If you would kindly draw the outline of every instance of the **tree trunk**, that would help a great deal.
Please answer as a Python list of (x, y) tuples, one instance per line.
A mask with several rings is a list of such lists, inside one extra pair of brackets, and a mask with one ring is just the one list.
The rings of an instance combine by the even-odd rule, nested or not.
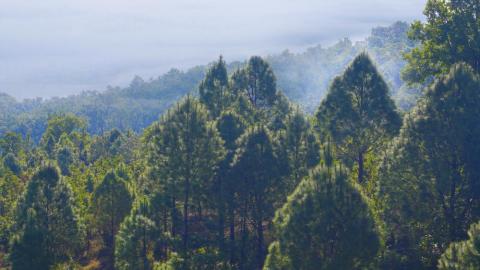
[(174, 196), (172, 199), (172, 229), (171, 227), (172, 232), (172, 236), (175, 237), (176, 235), (176, 224), (177, 220), (176, 211), (176, 199)]
[(264, 260), (264, 241), (263, 220), (263, 200), (262, 196), (260, 196), (256, 195), (257, 207), (256, 221), (257, 239), (257, 269), (262, 269)]
[(257, 227), (258, 240), (257, 247), (257, 269), (262, 269), (264, 260), (264, 245), (263, 226), (261, 218), (258, 222)]
[(144, 225), (143, 228), (143, 245), (142, 250), (143, 266), (143, 270), (147, 270), (148, 268), (147, 248), (146, 233), (146, 229)]
[(183, 244), (184, 252), (187, 253), (188, 249), (188, 239), (189, 235), (188, 226), (188, 209), (189, 195), (190, 183), (188, 177), (185, 182), (185, 189), (184, 208), (184, 214), (183, 223), (184, 227), (183, 238)]
[(235, 219), (233, 206), (230, 206), (229, 213), (229, 236), (230, 248), (229, 246), (230, 252), (230, 263), (232, 266), (235, 262)]
[(363, 183), (364, 177), (364, 154), (361, 150), (358, 154), (358, 183)]
[(223, 252), (225, 249), (225, 209), (223, 201), (221, 203), (219, 214), (218, 228), (219, 238), (219, 247), (221, 252)]
[(245, 247), (248, 236), (247, 225), (247, 202), (245, 202), (244, 205), (243, 214), (241, 224), (241, 238), (240, 257), (240, 269), (244, 270), (245, 259), (246, 261)]

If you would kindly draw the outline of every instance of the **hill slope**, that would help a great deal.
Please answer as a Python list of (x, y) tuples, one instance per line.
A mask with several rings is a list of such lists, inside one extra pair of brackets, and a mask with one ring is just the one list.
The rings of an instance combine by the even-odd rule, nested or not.
[[(89, 133), (98, 134), (113, 128), (124, 130), (130, 129), (138, 132), (155, 120), (170, 106), (180, 98), (190, 92), (196, 93), (197, 85), (203, 78), (207, 65), (192, 68), (186, 71), (173, 69), (153, 80), (145, 81), (139, 77), (135, 77), (129, 86), (124, 88), (110, 87), (104, 92), (84, 92), (80, 94), (63, 98), (55, 98), (47, 100), (36, 99), (19, 102), (5, 94), (0, 94), (0, 134), (8, 130), (20, 132), (25, 135), (30, 134), (34, 140), (38, 140), (45, 129), (46, 121), (50, 115), (61, 113), (73, 113), (86, 118), (89, 123)], [(348, 63), (358, 54), (363, 51), (369, 52), (390, 85), (392, 94), (401, 108), (407, 109), (414, 103), (415, 90), (411, 94), (400, 78), (400, 71), (405, 64), (402, 53), (409, 50), (415, 45), (407, 37), (408, 24), (398, 22), (390, 26), (374, 28), (370, 36), (363, 41), (354, 43), (348, 39), (342, 40), (332, 46), (324, 48), (319, 45), (308, 49), (301, 53), (292, 53), (287, 50), (280, 54), (267, 56), (267, 60), (271, 65), (276, 75), (279, 88), (293, 101), (299, 104), (308, 112), (313, 112), (327, 91), (330, 81), (343, 70)], [(236, 62), (229, 64), (229, 71), (232, 71), (244, 63)]]

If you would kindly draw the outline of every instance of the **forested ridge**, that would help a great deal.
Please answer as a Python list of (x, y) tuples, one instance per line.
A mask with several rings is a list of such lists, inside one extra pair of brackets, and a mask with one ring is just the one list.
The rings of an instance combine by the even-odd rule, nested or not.
[[(0, 134), (10, 130), (26, 135), (30, 134), (37, 143), (46, 127), (48, 118), (52, 115), (60, 113), (73, 113), (84, 118), (88, 121), (87, 129), (89, 133), (99, 135), (114, 128), (124, 131), (130, 130), (140, 132), (152, 123), (174, 103), (187, 94), (196, 95), (198, 86), (209, 66), (204, 64), (184, 71), (173, 69), (157, 78), (144, 79), (136, 76), (126, 88), (109, 87), (104, 92), (88, 91), (81, 94), (62, 98), (43, 99), (32, 99), (18, 101), (0, 92)], [(409, 109), (414, 103), (420, 91), (407, 87), (400, 77), (400, 70), (406, 65), (401, 53), (411, 50), (414, 44), (407, 36), (408, 24), (399, 22), (387, 27), (379, 27), (372, 30), (372, 34), (363, 41), (353, 43), (348, 38), (328, 47), (317, 46), (300, 53), (292, 53), (287, 50), (280, 54), (268, 56), (264, 59), (270, 64), (276, 75), (278, 87), (289, 99), (298, 104), (308, 113), (312, 113), (325, 95), (329, 84), (359, 52), (367, 49), (378, 65), (390, 85), (394, 98), (403, 109)], [(227, 70), (230, 74), (245, 63), (241, 62), (227, 63)]]
[[(480, 269), (480, 38), (480, 5), (477, 0), (440, 1), (429, 0), (425, 9), (425, 21), (375, 29), (365, 43), (352, 44), (347, 39), (327, 49), (317, 47), (298, 54), (286, 53), (267, 57), (252, 56), (245, 63), (229, 63), (221, 56), (213, 63), (184, 72), (174, 70), (147, 83), (137, 76), (129, 87), (47, 101), (34, 100), (19, 102), (5, 95), (1, 97), (0, 178), (0, 269), (155, 269), (253, 269), (276, 270), (307, 269)], [(326, 58), (331, 66), (323, 71)]]

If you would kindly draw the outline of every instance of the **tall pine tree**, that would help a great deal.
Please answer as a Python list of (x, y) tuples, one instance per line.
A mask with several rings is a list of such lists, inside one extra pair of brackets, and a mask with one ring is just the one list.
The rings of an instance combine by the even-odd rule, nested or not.
[(245, 95), (254, 107), (259, 108), (263, 108), (270, 107), (275, 101), (277, 91), (276, 86), (276, 79), (272, 69), (268, 63), (260, 57), (254, 56), (250, 58), (246, 67), (235, 72), (232, 76), (231, 88), (234, 93)]
[(119, 231), (116, 237), (115, 262), (116, 269), (121, 270), (147, 270), (152, 269), (153, 263), (153, 259), (152, 252), (155, 246), (157, 231), (156, 224), (149, 218), (151, 210), (147, 198), (142, 198), (126, 219), (122, 223)]
[(228, 100), (230, 99), (228, 88), (228, 76), (225, 62), (222, 56), (220, 56), (219, 60), (212, 65), (207, 72), (204, 79), (200, 84), (199, 88), (200, 100), (208, 109), (213, 117), (219, 116), (220, 114), (228, 104)]
[(182, 243), (180, 251), (185, 255), (191, 251), (193, 241), (198, 237), (191, 232), (192, 220), (198, 220), (197, 227), (206, 226), (201, 223), (203, 212), (213, 208), (212, 201), (207, 195), (213, 186), (219, 164), (224, 155), (223, 142), (213, 124), (209, 120), (208, 112), (204, 106), (192, 97), (188, 96), (176, 105), (163, 116), (159, 123), (152, 126), (145, 138), (147, 150), (147, 160), (150, 170), (149, 174), (155, 182), (156, 192), (164, 193), (170, 202), (173, 235), (177, 234), (176, 213), (179, 207), (182, 212), (181, 233)]
[(285, 131), (280, 134), (281, 151), (284, 157), (285, 166), (288, 170), (287, 177), (284, 184), (287, 195), (292, 192), (303, 177), (307, 175), (308, 170), (316, 166), (320, 160), (320, 146), (310, 124), (302, 113), (298, 109), (287, 116), (284, 124), (285, 126)]
[(269, 252), (264, 269), (272, 270), (295, 269), (310, 269), (314, 270), (331, 269), (365, 269), (370, 266), (379, 249), (380, 241), (371, 211), (361, 193), (355, 186), (350, 183), (346, 171), (339, 166), (329, 165), (320, 165), (306, 177), (302, 181), (282, 208), (277, 211), (274, 220), (276, 239), (269, 247)]
[(120, 229), (120, 225), (124, 219), (130, 212), (133, 198), (124, 179), (117, 174), (118, 173), (113, 170), (107, 173), (102, 181), (93, 193), (92, 211), (95, 218), (94, 222), (98, 231), (102, 237), (104, 242), (104, 246), (108, 256), (107, 265), (103, 266), (107, 269), (113, 269), (114, 263), (115, 240), (115, 236)]
[(318, 124), (324, 133), (330, 135), (337, 147), (337, 151), (341, 158), (346, 164), (351, 165), (355, 162), (358, 167), (357, 179), (360, 184), (364, 181), (364, 159), (366, 154), (377, 150), (385, 141), (396, 134), (401, 124), (401, 119), (392, 100), (389, 96), (388, 86), (377, 70), (371, 59), (366, 53), (362, 53), (354, 59), (343, 75), (334, 79), (327, 96), (322, 102), (316, 114)]
[[(389, 250), (409, 268), (431, 268), (436, 266), (438, 258), (450, 242), (460, 240), (465, 237), (469, 225), (480, 218), (480, 170), (478, 165), (480, 161), (480, 79), (466, 63), (453, 66), (449, 74), (437, 80), (434, 85), (427, 90), (425, 96), (405, 119), (401, 133), (388, 152), (380, 172), (380, 197), (385, 201), (384, 218), (390, 230)], [(391, 261), (392, 265), (401, 267), (398, 261)]]
[(237, 146), (236, 141), (244, 132), (247, 126), (247, 124), (244, 119), (233, 111), (227, 111), (222, 113), (216, 122), (216, 126), (224, 142), (224, 146), (226, 150), (226, 154), (220, 165), (215, 192), (217, 203), (218, 212), (219, 248), (222, 252), (227, 253), (225, 245), (225, 223), (228, 218), (228, 246), (229, 260), (232, 265), (235, 263), (235, 248), (236, 244), (235, 237), (235, 228), (236, 218), (235, 211), (237, 203), (235, 195), (238, 191), (237, 188), (238, 186), (235, 177), (232, 176), (231, 164), (233, 160)]
[[(240, 211), (240, 258), (239, 265), (240, 269), (261, 269), (265, 258), (267, 249), (265, 239), (265, 227), (273, 215), (273, 209), (280, 184), (278, 172), (278, 159), (275, 154), (274, 147), (270, 133), (264, 126), (257, 126), (249, 129), (239, 140), (239, 147), (234, 158), (232, 167), (233, 172), (232, 176), (236, 179), (238, 187), (236, 189), (238, 193), (238, 211)], [(253, 228), (253, 236), (250, 236), (250, 223)]]
[(50, 269), (57, 264), (69, 261), (75, 257), (83, 241), (83, 228), (81, 224), (74, 208), (73, 196), (69, 187), (64, 181), (55, 167), (47, 166), (38, 170), (33, 176), (28, 184), (27, 189), (18, 205), (17, 217), (15, 225), (16, 235), (13, 242), (11, 258), (12, 265), (12, 269), (33, 269), (46, 270)]

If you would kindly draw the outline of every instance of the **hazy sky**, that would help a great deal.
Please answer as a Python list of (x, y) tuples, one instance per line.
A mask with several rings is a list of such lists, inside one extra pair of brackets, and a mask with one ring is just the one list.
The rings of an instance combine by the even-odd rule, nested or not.
[(425, 0), (225, 0), (6, 0), (0, 0), (0, 92), (6, 92), (18, 98), (64, 96), (86, 90), (102, 90), (108, 85), (127, 85), (135, 73), (145, 78), (156, 77), (172, 67), (185, 68), (215, 60), (222, 53), (227, 61), (241, 60), (253, 54), (262, 55), (277, 53), (287, 48), (294, 51), (316, 44), (328, 45), (344, 37), (359, 39), (367, 36), (373, 26), (386, 25), (398, 20), (409, 21), (422, 18), (422, 12)]

